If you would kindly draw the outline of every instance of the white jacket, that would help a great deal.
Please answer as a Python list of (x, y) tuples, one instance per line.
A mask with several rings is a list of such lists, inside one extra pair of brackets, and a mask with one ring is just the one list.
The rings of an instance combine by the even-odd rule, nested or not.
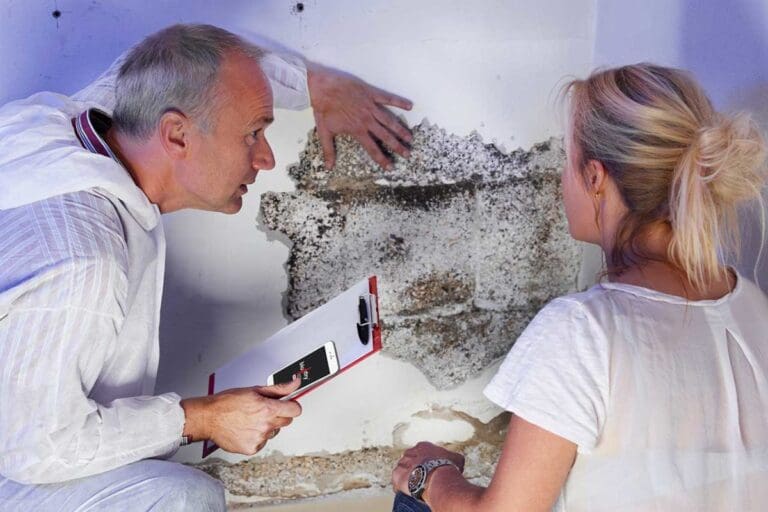
[[(73, 130), (71, 119), (90, 106), (111, 112), (114, 102), (114, 78), (122, 57), (98, 81), (71, 97), (45, 92), (0, 107), (0, 475), (25, 484), (57, 482), (99, 473), (145, 458), (166, 456), (178, 448), (185, 418), (176, 393), (153, 396), (159, 353), (158, 335), (165, 257), (165, 241), (158, 207), (150, 202), (119, 162), (83, 149)], [(268, 55), (261, 64), (272, 85), (276, 106), (298, 109), (308, 106), (306, 72), (301, 60)]]

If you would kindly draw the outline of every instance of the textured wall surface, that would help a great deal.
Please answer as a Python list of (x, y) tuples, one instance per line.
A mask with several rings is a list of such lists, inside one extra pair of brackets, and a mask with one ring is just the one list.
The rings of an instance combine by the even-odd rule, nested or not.
[[(406, 446), (395, 442), (394, 446), (376, 447), (330, 455), (326, 454), (287, 457), (275, 455), (265, 459), (254, 459), (231, 464), (215, 459), (196, 466), (223, 482), (231, 497), (230, 506), (238, 502), (238, 497), (258, 498), (262, 502), (274, 502), (288, 499), (309, 498), (358, 489), (387, 489), (391, 484), (391, 473)], [(469, 481), (477, 485), (488, 485), (498, 460), (509, 420), (509, 413), (503, 413), (484, 424), (463, 413), (451, 410), (438, 410), (420, 415), (450, 420), (466, 421), (474, 427), (476, 433), (469, 441), (446, 444), (447, 448), (463, 453), (466, 459), (465, 474)]]
[(551, 139), (529, 149), (503, 154), (491, 145), (484, 145), (478, 136), (458, 137), (424, 123), (414, 128), (413, 152), (410, 160), (399, 160), (389, 172), (378, 169), (358, 145), (342, 139), (338, 144), (338, 163), (334, 171), (325, 170), (318, 141), (311, 137), (299, 163), (288, 170), (298, 185), (295, 193), (266, 193), (261, 203), (264, 226), (285, 233), (292, 243), (288, 266), (287, 314), (295, 320), (370, 273), (379, 276), (385, 353), (415, 364), (439, 389), (455, 386), (473, 376), (503, 354), (539, 308), (551, 298), (574, 289), (579, 265), (579, 250), (569, 236), (560, 202), (559, 175), (564, 154), (559, 140)]

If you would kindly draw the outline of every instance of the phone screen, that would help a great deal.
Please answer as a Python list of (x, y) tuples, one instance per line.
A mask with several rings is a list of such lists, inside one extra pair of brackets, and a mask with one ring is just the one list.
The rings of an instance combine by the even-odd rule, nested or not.
[(301, 379), (300, 389), (312, 384), (317, 381), (330, 374), (330, 369), (327, 360), (325, 346), (321, 347), (274, 374), (274, 383), (278, 384), (292, 381), (294, 375)]

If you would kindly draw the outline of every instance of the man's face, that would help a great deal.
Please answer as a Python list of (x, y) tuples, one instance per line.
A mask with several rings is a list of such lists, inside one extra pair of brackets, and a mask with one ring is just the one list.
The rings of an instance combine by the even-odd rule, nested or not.
[(181, 185), (190, 196), (193, 208), (230, 213), (237, 213), (242, 208), (242, 195), (247, 192), (247, 186), (254, 182), (259, 171), (272, 169), (275, 165), (273, 153), (265, 137), (265, 131), (273, 119), (273, 101), (270, 84), (256, 62), (239, 52), (231, 52), (223, 60), (219, 75), (217, 104), (211, 116), (211, 126), (207, 133), (196, 128), (190, 135), (194, 141), (188, 165), (180, 172), (178, 178)]

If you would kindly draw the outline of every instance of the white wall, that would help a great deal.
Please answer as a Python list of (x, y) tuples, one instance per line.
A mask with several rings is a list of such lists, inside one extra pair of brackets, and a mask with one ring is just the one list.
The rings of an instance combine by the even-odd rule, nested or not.
[[(472, 3), (455, 0), (338, 1), (307, 0), (301, 13), (287, 0), (209, 2), (91, 1), (59, 0), (49, 3), (7, 2), (0, 9), (0, 55), (6, 71), (0, 79), (0, 103), (43, 89), (72, 93), (93, 78), (129, 45), (157, 29), (174, 22), (205, 21), (231, 29), (262, 34), (323, 63), (349, 70), (369, 81), (413, 100), (416, 108), (406, 116), (411, 124), (426, 118), (458, 134), (480, 131), (485, 140), (511, 150), (562, 133), (552, 107), (553, 91), (565, 75), (585, 75), (591, 64), (593, 41), (594, 0), (486, 0)], [(281, 308), (282, 293), (288, 285), (283, 266), (289, 252), (283, 242), (271, 240), (256, 227), (260, 193), (267, 190), (287, 191), (293, 187), (284, 169), (296, 159), (312, 123), (311, 112), (279, 112), (269, 135), (276, 151), (277, 167), (273, 172), (261, 173), (238, 216), (185, 212), (167, 216), (168, 257), (161, 365), (157, 391), (175, 390), (184, 396), (206, 393), (207, 373), (286, 324)], [(270, 448), (289, 454), (352, 449), (373, 445), (391, 445), (396, 431), (405, 443), (424, 438), (454, 440), (472, 434), (468, 426), (418, 420), (404, 431), (395, 427), (431, 405), (453, 406), (487, 420), (497, 413), (479, 394), (492, 371), (454, 391), (437, 393), (415, 367), (380, 356), (306, 397), (304, 417), (270, 444)], [(182, 449), (176, 458), (195, 461), (199, 456), (199, 445)], [(51, 14), (56, 8), (62, 12), (57, 20)]]

